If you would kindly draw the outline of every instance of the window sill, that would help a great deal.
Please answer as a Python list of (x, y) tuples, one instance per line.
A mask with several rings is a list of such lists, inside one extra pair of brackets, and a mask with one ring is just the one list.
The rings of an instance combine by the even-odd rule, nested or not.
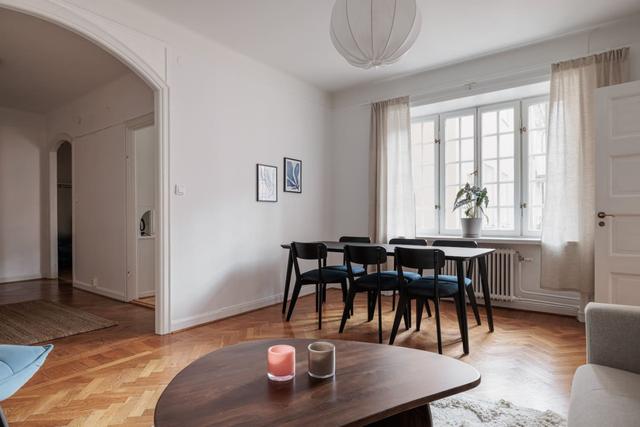
[(459, 235), (428, 235), (426, 236), (419, 236), (417, 237), (426, 239), (430, 242), (437, 239), (452, 240), (475, 241), (479, 243), (500, 244), (534, 245), (540, 245), (542, 240), (538, 237), (506, 236), (484, 236), (476, 238), (464, 238)]

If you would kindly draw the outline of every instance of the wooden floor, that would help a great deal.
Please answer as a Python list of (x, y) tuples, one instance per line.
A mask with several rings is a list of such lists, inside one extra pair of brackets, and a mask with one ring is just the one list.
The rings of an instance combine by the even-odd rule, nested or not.
[[(69, 284), (52, 281), (34, 281), (0, 285), (0, 304), (37, 299), (47, 299), (74, 306), (118, 322), (119, 326), (53, 341), (55, 348), (45, 365), (27, 385), (2, 405), (12, 426), (152, 426), (155, 403), (166, 384), (186, 365), (212, 350), (241, 341), (269, 337), (339, 338), (376, 342), (376, 322), (366, 323), (362, 297), (342, 336), (337, 333), (341, 311), (340, 293), (329, 291), (323, 330), (317, 331), (313, 296), (299, 300), (291, 323), (284, 323), (278, 305), (166, 336), (156, 336), (153, 332), (154, 312), (144, 307), (121, 303), (71, 288)], [(444, 303), (444, 354), (467, 361), (482, 373), (482, 384), (466, 395), (489, 399), (506, 399), (520, 405), (541, 409), (551, 409), (566, 415), (571, 378), (577, 366), (584, 363), (584, 326), (572, 318), (502, 309), (495, 309), (496, 332), (489, 334), (485, 324), (478, 327), (469, 316), (471, 355), (461, 358), (462, 349), (452, 304)], [(423, 320), (422, 331), (402, 331), (395, 342), (399, 345), (435, 351), (434, 320)], [(386, 299), (383, 308), (386, 340), (392, 319), (390, 299)]]
[(134, 304), (153, 309), (155, 309), (155, 296), (151, 296), (149, 297), (145, 297), (136, 299), (131, 301), (132, 304)]

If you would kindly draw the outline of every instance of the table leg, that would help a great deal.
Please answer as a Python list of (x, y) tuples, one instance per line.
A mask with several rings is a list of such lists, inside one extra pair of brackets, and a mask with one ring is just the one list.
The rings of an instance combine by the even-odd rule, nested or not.
[(367, 425), (367, 427), (396, 427), (400, 426), (405, 427), (432, 427), (432, 418), (430, 408), (429, 404), (417, 407), (373, 423)]
[(488, 281), (487, 267), (486, 262), (486, 256), (478, 257), (478, 263), (484, 300), (485, 304), (485, 308), (488, 320), (489, 329), (490, 333), (494, 331), (494, 328), (492, 312), (492, 305), (490, 295), (490, 289)]
[(462, 260), (457, 260), (456, 263), (457, 270), (458, 288), (458, 298), (461, 321), (460, 323), (464, 354), (469, 354), (468, 325), (466, 310), (466, 298), (465, 287), (464, 278), (465, 280), (464, 264)]
[(291, 249), (289, 251), (285, 281), (285, 285), (284, 294), (282, 308), (282, 314), (285, 314), (288, 299), (290, 283), (292, 272), (293, 262)]

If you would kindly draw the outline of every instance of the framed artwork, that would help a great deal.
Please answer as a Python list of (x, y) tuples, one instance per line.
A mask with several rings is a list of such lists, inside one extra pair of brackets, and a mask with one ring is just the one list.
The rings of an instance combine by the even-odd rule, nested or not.
[(257, 164), (256, 174), (257, 184), (257, 201), (264, 202), (277, 202), (277, 167), (275, 166), (261, 164)]
[(300, 160), (284, 157), (284, 191), (294, 193), (302, 193), (302, 161)]

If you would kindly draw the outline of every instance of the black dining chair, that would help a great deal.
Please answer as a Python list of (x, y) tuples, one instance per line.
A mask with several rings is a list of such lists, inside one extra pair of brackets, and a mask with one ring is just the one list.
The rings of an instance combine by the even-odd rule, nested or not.
[[(428, 246), (426, 239), (410, 238), (393, 238), (389, 240), (389, 244), (394, 245)], [(420, 278), (420, 275), (413, 272), (405, 271), (405, 279), (411, 281)], [(409, 305), (407, 308), (407, 327), (411, 327), (411, 309)], [(387, 274), (397, 275), (397, 266), (394, 258), (394, 266), (392, 271), (384, 272)], [(396, 291), (393, 291), (392, 298), (392, 310), (395, 310), (396, 302)], [(428, 316), (431, 316), (430, 308), (427, 302), (426, 304), (426, 308)], [(416, 307), (418, 308), (420, 302), (416, 301)], [(419, 327), (417, 321), (416, 325)]]
[[(371, 295), (374, 295), (377, 300), (378, 314), (378, 334), (379, 342), (382, 343), (382, 321), (381, 292), (395, 290), (399, 289), (398, 276), (386, 275), (381, 270), (381, 265), (385, 263), (387, 259), (386, 248), (375, 246), (358, 246), (346, 245), (344, 250), (347, 266), (347, 270), (349, 281), (349, 291), (347, 301), (345, 305), (341, 322), (339, 332), (343, 333), (346, 322), (353, 305), (355, 295), (359, 292), (366, 292)], [(353, 263), (375, 266), (376, 268), (375, 272), (359, 277), (354, 276), (352, 268)]]
[[(361, 243), (370, 244), (371, 240), (369, 236), (364, 237), (356, 236), (342, 236), (339, 238), (339, 242), (344, 243)], [(361, 276), (367, 273), (367, 265), (352, 265), (353, 272), (354, 276)], [(339, 265), (335, 265), (329, 266), (326, 268), (341, 271), (345, 273), (347, 272), (346, 256), (343, 254), (343, 264)], [(346, 302), (347, 295), (347, 291), (346, 286), (342, 288), (343, 298), (343, 302)]]
[[(317, 242), (307, 243), (291, 242), (291, 253), (296, 279), (290, 304), (286, 320), (290, 321), (295, 306), (302, 286), (309, 285), (316, 285), (316, 310), (318, 313), (318, 329), (322, 329), (322, 307), (327, 284), (338, 283), (345, 289), (348, 275), (346, 272), (326, 268), (327, 252), (327, 248), (325, 244)], [(301, 273), (298, 259), (309, 260), (317, 260), (317, 268)]]
[[(399, 300), (391, 333), (390, 344), (394, 342), (405, 307), (409, 304), (412, 299), (422, 299), (427, 298), (434, 301), (438, 352), (442, 355), (441, 321), (440, 316), (440, 298), (452, 296), (457, 303), (458, 295), (458, 284), (439, 280), (439, 275), (445, 264), (445, 253), (439, 249), (419, 249), (396, 247), (395, 256), (400, 286), (399, 295)], [(430, 278), (424, 277), (409, 282), (404, 280), (404, 268), (411, 268), (421, 270), (433, 269), (434, 273)], [(459, 326), (461, 326), (460, 307), (456, 302)]]
[[(474, 259), (468, 263), (465, 276), (465, 288), (477, 325), (481, 325), (481, 320), (478, 306), (473, 286), (472, 279), (473, 268), (475, 261)], [(474, 241), (448, 240), (437, 240), (432, 243), (432, 247), (451, 247), (474, 248), (478, 248), (478, 244)], [(440, 275), (438, 280), (443, 281), (452, 282), (457, 285), (458, 281), (458, 277), (455, 275)], [(417, 316), (421, 316), (420, 308), (417, 308)], [(419, 320), (417, 320), (417, 326), (419, 329)], [(430, 276), (424, 276), (428, 278)]]

